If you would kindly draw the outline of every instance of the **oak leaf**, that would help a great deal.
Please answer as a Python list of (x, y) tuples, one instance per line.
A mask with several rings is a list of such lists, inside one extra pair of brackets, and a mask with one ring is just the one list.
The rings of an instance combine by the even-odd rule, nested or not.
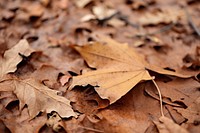
[(24, 40), (20, 40), (19, 43), (18, 43), (13, 47), (5, 52), (2, 60), (0, 60), (0, 81), (1, 81), (4, 75), (8, 73), (13, 72), (17, 69), (16, 65), (22, 61), (22, 57), (20, 57), (19, 53), (23, 55), (28, 56), (34, 51), (29, 45), (27, 41), (23, 39)]
[(0, 91), (12, 91), (15, 93), (18, 98), (20, 102), (20, 109), (22, 109), (23, 108), (25, 104), (27, 104), (30, 116), (30, 118), (34, 118), (40, 111), (44, 112), (45, 111), (48, 113), (52, 113), (50, 112), (55, 111), (62, 117), (67, 117), (76, 116), (71, 107), (70, 102), (69, 100), (63, 97), (58, 95), (59, 92), (54, 90), (52, 90), (45, 86), (39, 82), (33, 79), (28, 79), (22, 80), (17, 79), (13, 79), (9, 80), (6, 80), (0, 83)]
[(109, 99), (110, 103), (112, 104), (124, 95), (139, 82), (145, 80), (153, 80), (148, 71), (149, 69), (158, 73), (176, 76), (183, 77), (189, 77), (186, 75), (184, 75), (170, 71), (165, 70), (159, 67), (148, 64), (142, 56), (135, 52), (134, 48), (129, 47), (127, 44), (121, 44), (107, 37), (99, 36), (99, 40), (102, 42), (95, 42), (89, 45), (86, 45), (82, 47), (74, 46), (75, 50), (79, 52), (86, 61), (89, 66), (93, 68), (97, 68), (97, 70), (93, 71), (86, 72), (81, 75), (73, 77), (71, 86), (68, 89), (72, 89), (74, 86), (81, 85), (85, 86), (89, 84), (96, 87), (96, 90), (100, 97), (104, 99)]

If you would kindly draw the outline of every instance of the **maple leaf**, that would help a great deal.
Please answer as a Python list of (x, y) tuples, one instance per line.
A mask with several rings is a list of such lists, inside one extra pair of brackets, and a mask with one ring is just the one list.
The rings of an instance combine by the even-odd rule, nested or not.
[(82, 47), (77, 46), (73, 47), (83, 56), (89, 66), (97, 69), (97, 70), (84, 73), (81, 75), (73, 77), (72, 83), (69, 89), (72, 89), (74, 86), (81, 85), (85, 86), (89, 84), (96, 87), (95, 89), (102, 99), (109, 99), (110, 103), (112, 104), (124, 95), (139, 82), (145, 80), (153, 80), (148, 71), (149, 69), (158, 73), (171, 75), (181, 77), (189, 77), (186, 75), (184, 75), (170, 71), (165, 70), (159, 67), (154, 66), (149, 64), (140, 56), (136, 53), (134, 49), (130, 47), (126, 44), (121, 44), (107, 37), (99, 36), (99, 40), (105, 43), (95, 42), (90, 45), (86, 45)]
[(20, 109), (22, 109), (23, 108), (25, 104), (27, 104), (29, 112), (31, 118), (35, 117), (40, 111), (46, 111), (47, 113), (51, 113), (52, 111), (56, 111), (62, 117), (67, 117), (76, 116), (71, 107), (70, 102), (69, 100), (61, 96), (57, 95), (58, 93), (58, 91), (52, 90), (35, 80), (33, 79), (28, 79), (22, 80), (16, 79), (12, 79), (10, 80), (6, 80), (0, 83), (0, 91), (13, 91), (17, 96), (20, 102)]
[(4, 75), (8, 73), (13, 72), (18, 68), (16, 67), (18, 63), (22, 61), (22, 57), (19, 54), (19, 53), (23, 55), (28, 56), (34, 51), (29, 45), (27, 41), (24, 39), (22, 40), (20, 40), (19, 43), (18, 43), (13, 47), (5, 52), (2, 60), (0, 60), (0, 81), (1, 81)]

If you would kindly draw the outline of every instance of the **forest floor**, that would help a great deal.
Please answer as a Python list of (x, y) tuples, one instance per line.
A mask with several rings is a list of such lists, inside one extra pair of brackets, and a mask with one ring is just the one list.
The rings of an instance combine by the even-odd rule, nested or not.
[[(167, 133), (195, 133), (200, 132), (200, 23), (200, 0), (194, 0), (106, 0), (4, 0), (0, 0), (0, 132), (25, 133), (45, 133), (50, 132), (89, 133), (103, 132), (108, 133), (150, 133), (154, 132)], [(138, 70), (133, 65), (138, 65), (139, 70), (146, 73), (146, 77), (135, 78), (128, 78)], [(130, 66), (125, 65), (121, 62), (129, 62), (129, 55), (134, 55), (130, 59), (130, 63), (136, 61)], [(163, 108), (161, 110), (159, 94), (157, 89), (161, 91)], [(105, 87), (107, 84), (115, 86), (112, 91)], [(88, 44), (95, 42), (92, 48)], [(102, 70), (107, 74), (102, 76)], [(154, 68), (149, 66), (157, 66), (160, 68)], [(97, 74), (92, 77), (88, 74)], [(112, 72), (121, 71), (117, 74)], [(113, 38), (106, 40), (107, 37)], [(144, 60), (140, 59), (141, 56)]]

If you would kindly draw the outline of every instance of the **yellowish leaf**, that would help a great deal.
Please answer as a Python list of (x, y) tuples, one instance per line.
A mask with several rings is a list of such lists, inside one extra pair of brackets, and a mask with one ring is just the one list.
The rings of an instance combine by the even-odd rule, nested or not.
[(169, 71), (163, 69), (149, 64), (140, 56), (136, 53), (134, 49), (130, 47), (126, 44), (121, 44), (111, 39), (104, 37), (99, 37), (100, 42), (95, 42), (91, 44), (82, 47), (76, 46), (74, 47), (82, 56), (86, 61), (89, 66), (98, 69), (95, 71), (90, 71), (78, 76), (74, 76), (71, 84), (70, 89), (77, 85), (81, 85), (85, 86), (89, 84), (96, 87), (96, 90), (100, 97), (104, 99), (109, 99), (111, 104), (113, 103), (127, 93), (134, 86), (141, 81), (146, 80), (153, 80), (149, 73), (148, 69), (158, 72), (158, 73), (172, 75), (182, 77), (188, 77), (188, 76)]

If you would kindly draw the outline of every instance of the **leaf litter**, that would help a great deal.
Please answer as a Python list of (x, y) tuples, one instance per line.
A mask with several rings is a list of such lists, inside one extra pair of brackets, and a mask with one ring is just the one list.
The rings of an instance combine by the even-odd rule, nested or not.
[[(155, 0), (139, 1), (125, 0), (95, 1), (91, 0), (77, 1), (62, 0), (54, 1), (47, 0), (33, 1), (17, 1), (0, 2), (2, 14), (0, 16), (0, 52), (1, 77), (0, 108), (0, 128), (1, 132), (96, 132), (162, 132), (155, 124), (156, 122), (163, 126), (165, 131), (170, 131), (179, 125), (179, 129), (185, 129), (190, 132), (199, 132), (199, 71), (199, 44), (198, 33), (200, 24), (198, 20), (199, 12), (199, 2), (194, 0), (186, 1), (176, 1), (172, 0), (168, 1)], [(111, 48), (117, 50), (116, 53), (111, 50), (103, 55), (109, 55), (110, 51), (113, 55), (121, 55), (117, 49), (122, 49), (126, 46), (127, 51), (131, 51), (134, 46), (134, 52), (142, 56), (140, 62), (143, 71), (148, 71), (148, 78), (154, 76), (154, 79), (159, 88), (162, 95), (164, 116), (173, 120), (173, 122), (166, 120), (168, 124), (160, 118), (159, 95), (154, 84), (148, 80), (144, 80), (140, 82), (135, 86), (109, 106), (109, 101), (101, 98), (95, 89), (100, 87), (90, 85), (83, 87), (80, 85), (71, 90), (67, 90), (70, 84), (68, 81), (70, 77), (77, 75), (79, 76), (101, 70), (115, 70), (125, 65), (121, 62), (119, 66), (119, 61), (110, 61), (97, 67), (95, 64), (96, 60), (87, 64), (91, 65), (90, 68), (84, 64), (81, 56), (71, 49), (71, 44), (76, 44), (84, 47), (88, 47), (89, 42), (93, 41), (94, 45), (99, 45), (94, 51), (98, 51), (100, 45), (108, 46), (105, 42), (100, 39), (96, 41), (95, 34), (109, 36), (119, 43), (119, 48)], [(36, 97), (42, 95), (35, 88), (28, 85), (29, 81), (34, 82), (39, 88), (43, 88), (46, 92), (52, 92), (55, 97), (66, 100), (62, 111), (67, 108), (79, 115), (77, 118), (73, 117), (66, 118), (61, 116), (58, 108), (46, 101), (49, 97), (49, 93), (43, 97)], [(38, 102), (33, 102), (22, 98), (14, 92), (21, 89), (9, 82), (22, 86), (29, 86), (32, 95), (37, 94), (34, 98)], [(31, 45), (25, 48), (25, 43), (14, 51), (9, 59), (5, 58), (6, 52), (22, 39), (26, 39)], [(32, 103), (36, 103), (37, 107), (45, 101), (40, 108), (36, 108), (32, 109)], [(18, 58), (10, 64), (9, 60), (14, 57)], [(124, 57), (117, 56), (117, 59), (121, 59), (127, 61)], [(97, 13), (92, 10), (96, 8), (100, 9)], [(121, 79), (120, 74), (113, 78)], [(188, 78), (180, 78), (184, 75), (189, 75)], [(33, 52), (25, 49), (30, 49), (34, 48)], [(88, 18), (80, 19), (85, 16)], [(30, 116), (31, 112), (35, 115)], [(188, 13), (184, 12), (186, 8)], [(117, 65), (108, 65), (113, 63)], [(160, 67), (151, 67), (155, 65)]]

